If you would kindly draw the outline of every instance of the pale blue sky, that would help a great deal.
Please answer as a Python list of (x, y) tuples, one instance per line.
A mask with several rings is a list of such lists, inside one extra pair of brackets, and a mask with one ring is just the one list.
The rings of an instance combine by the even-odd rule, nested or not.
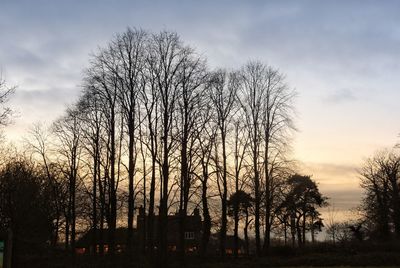
[(51, 121), (62, 113), (66, 105), (73, 102), (80, 92), (81, 71), (88, 64), (89, 54), (108, 42), (116, 33), (124, 31), (128, 26), (154, 31), (166, 29), (178, 32), (186, 43), (190, 44), (206, 57), (211, 67), (238, 67), (250, 59), (259, 59), (279, 69), (285, 74), (290, 85), (300, 93), (295, 104), (298, 112), (297, 125), (300, 131), (294, 140), (294, 156), (304, 163), (303, 170), (319, 181), (321, 189), (333, 198), (331, 202), (344, 209), (358, 203), (359, 193), (356, 169), (362, 160), (379, 148), (391, 146), (399, 140), (400, 124), (400, 14), (400, 1), (178, 1), (15, 1), (2, 0), (0, 6), (0, 65), (9, 84), (19, 85), (12, 104), (19, 113), (14, 125), (6, 131), (10, 139), (17, 140), (26, 133), (30, 123), (40, 120)]

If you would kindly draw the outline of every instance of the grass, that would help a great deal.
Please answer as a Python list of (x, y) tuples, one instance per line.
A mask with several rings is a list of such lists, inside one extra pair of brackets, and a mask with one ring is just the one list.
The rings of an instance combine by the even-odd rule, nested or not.
[[(187, 267), (200, 268), (266, 268), (270, 267), (291, 268), (345, 268), (352, 267), (375, 268), (373, 267), (391, 268), (400, 267), (400, 243), (389, 243), (366, 243), (339, 245), (334, 246), (327, 244), (321, 244), (313, 245), (303, 248), (275, 247), (270, 251), (268, 256), (256, 258), (257, 257), (241, 257), (237, 259), (230, 257), (223, 259), (217, 256), (210, 256), (204, 259), (194, 255), (186, 257)], [(117, 255), (113, 258), (109, 256), (72, 256), (63, 252), (50, 252), (40, 255), (26, 255), (15, 258), (15, 267), (27, 267), (36, 268), (55, 267), (62, 268), (83, 267), (88, 268), (93, 267), (116, 268), (120, 267), (141, 268), (146, 268), (161, 267), (156, 258), (149, 258), (140, 253), (128, 256), (123, 254)], [(169, 268), (176, 268), (181, 267), (177, 257), (171, 257), (168, 259)]]

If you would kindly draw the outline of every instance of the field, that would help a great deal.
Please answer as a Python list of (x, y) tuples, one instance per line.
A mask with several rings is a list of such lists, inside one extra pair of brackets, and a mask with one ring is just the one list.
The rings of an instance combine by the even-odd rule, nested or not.
[[(323, 243), (308, 246), (304, 248), (278, 247), (273, 247), (267, 256), (259, 257), (252, 256), (235, 258), (229, 255), (223, 259), (215, 255), (211, 255), (204, 258), (193, 255), (185, 257), (186, 267), (201, 268), (242, 268), (275, 267), (293, 268), (320, 267), (344, 268), (349, 267), (358, 267), (369, 268), (376, 267), (389, 268), (400, 267), (400, 242), (393, 241), (392, 243), (388, 242), (382, 243), (357, 243), (334, 245)], [(157, 262), (158, 258), (152, 258), (144, 256), (139, 252), (130, 255), (122, 254), (118, 254), (114, 257), (108, 256), (95, 256), (85, 255), (75, 256), (68, 254), (63, 251), (51, 252), (42, 252), (41, 256), (35, 255), (31, 255), (19, 256), (14, 259), (14, 267), (29, 267), (34, 268), (55, 267), (62, 268), (83, 267), (87, 268), (92, 267), (116, 268), (121, 267), (141, 268), (166, 267), (165, 263), (161, 264)], [(177, 256), (171, 255), (167, 262), (169, 268), (175, 268), (182, 267)]]

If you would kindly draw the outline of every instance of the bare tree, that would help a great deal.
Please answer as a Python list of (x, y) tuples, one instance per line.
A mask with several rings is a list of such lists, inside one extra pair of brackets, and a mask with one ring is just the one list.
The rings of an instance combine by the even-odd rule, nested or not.
[(334, 206), (333, 205), (328, 208), (327, 216), (328, 215), (325, 221), (326, 223), (326, 232), (333, 244), (335, 244), (338, 239), (338, 235), (340, 226), (340, 224), (337, 220), (337, 216), (338, 212)]
[(189, 193), (194, 180), (194, 160), (197, 141), (200, 133), (199, 128), (205, 127), (201, 119), (203, 115), (202, 110), (204, 108), (204, 90), (207, 80), (206, 81), (207, 74), (204, 60), (195, 55), (193, 51), (188, 50), (186, 55), (179, 70), (180, 90), (178, 101), (178, 114), (179, 126), (177, 130), (179, 136), (180, 156), (180, 178), (179, 185), (180, 189), (179, 208), (180, 218), (179, 245), (179, 249), (181, 257), (181, 261), (184, 262), (185, 244), (184, 236), (185, 230), (185, 221), (190, 197)]
[(160, 260), (165, 262), (167, 254), (167, 238), (168, 220), (167, 222), (168, 208), (169, 182), (170, 176), (170, 161), (171, 154), (176, 143), (173, 132), (174, 115), (176, 111), (179, 94), (179, 89), (180, 79), (179, 72), (187, 56), (192, 51), (188, 48), (184, 47), (177, 34), (165, 31), (152, 36), (149, 48), (149, 58), (148, 62), (151, 75), (154, 79), (155, 85), (159, 95), (159, 111), (161, 115), (160, 122), (160, 154), (159, 159), (161, 167), (161, 178), (159, 224), (159, 244)]
[[(59, 234), (62, 227), (62, 218), (65, 208), (63, 182), (58, 180), (54, 173), (54, 168), (52, 171), (52, 161), (49, 156), (54, 153), (51, 147), (51, 140), (52, 138), (46, 126), (41, 123), (35, 123), (29, 131), (29, 136), (25, 140), (27, 150), (31, 155), (34, 158), (38, 157), (42, 165), (51, 189), (52, 196), (51, 200), (54, 201), (55, 215), (55, 220), (53, 234), (53, 238), (51, 242), (55, 247), (59, 239)], [(65, 243), (67, 248), (69, 245), (69, 227), (67, 217), (65, 226), (66, 232)]]
[(152, 70), (152, 62), (154, 57), (147, 55), (146, 60), (145, 78), (148, 82), (146, 87), (142, 88), (140, 92), (140, 99), (142, 108), (144, 111), (144, 117), (143, 122), (146, 122), (143, 132), (143, 135), (140, 135), (141, 140), (145, 145), (150, 154), (151, 160), (151, 172), (149, 197), (148, 220), (145, 224), (147, 231), (148, 232), (143, 234), (148, 244), (148, 248), (152, 254), (154, 247), (154, 217), (155, 203), (156, 173), (157, 165), (159, 164), (158, 159), (158, 152), (159, 142), (158, 129), (160, 121), (159, 110), (159, 101), (160, 95), (157, 89), (158, 87), (157, 76)]
[(400, 157), (393, 152), (387, 150), (379, 152), (371, 158), (367, 159), (360, 171), (361, 177), (361, 186), (365, 192), (364, 200), (362, 208), (365, 214), (366, 218), (374, 227), (370, 236), (384, 239), (389, 237), (391, 232), (390, 226), (393, 224), (396, 236), (399, 236), (399, 191), (398, 180), (400, 176)]
[[(248, 121), (251, 125), (251, 139), (253, 159), (255, 196), (255, 221), (256, 243), (257, 254), (261, 254), (260, 233), (259, 229), (260, 227), (259, 219), (261, 198), (260, 193), (260, 186), (263, 185), (265, 222), (264, 241), (263, 249), (266, 250), (270, 247), (270, 236), (273, 219), (273, 207), (277, 182), (274, 173), (277, 169), (276, 166), (280, 166), (285, 162), (285, 155), (289, 148), (289, 144), (291, 133), (295, 129), (292, 118), (294, 113), (293, 104), (295, 92), (289, 88), (285, 82), (284, 77), (279, 71), (271, 67), (258, 62), (250, 62), (242, 69), (243, 77), (243, 84), (247, 92), (244, 99), (247, 100), (247, 113)], [(264, 182), (260, 181), (258, 172), (261, 163), (264, 170), (263, 174)], [(263, 152), (263, 162), (261, 162), (261, 152)]]
[(103, 202), (98, 196), (101, 180), (100, 176), (101, 172), (101, 165), (100, 161), (101, 153), (101, 147), (102, 123), (103, 117), (101, 111), (99, 97), (91, 91), (91, 85), (87, 84), (85, 87), (85, 92), (78, 102), (77, 107), (79, 111), (79, 118), (82, 123), (82, 145), (92, 158), (91, 165), (92, 163), (92, 221), (92, 252), (96, 255), (96, 248), (98, 243), (97, 238), (97, 232), (99, 219), (98, 214), (98, 201), (101, 201), (100, 207), (103, 208)]
[[(141, 234), (142, 236), (142, 247), (144, 254), (148, 245), (148, 218), (150, 217), (146, 217), (147, 201), (148, 197), (147, 196), (147, 181), (148, 171), (147, 160), (149, 156), (149, 151), (151, 150), (146, 150), (146, 144), (148, 144), (145, 134), (146, 130), (146, 126), (143, 126), (146, 119), (141, 117), (146, 116), (147, 112), (142, 112), (139, 108), (138, 113), (138, 119), (140, 123), (139, 126), (139, 136), (138, 134), (140, 152), (142, 163), (142, 185), (143, 207), (143, 229)], [(153, 167), (150, 169), (153, 170)], [(154, 191), (153, 196), (154, 198)]]
[(107, 49), (103, 49), (93, 58), (91, 66), (86, 72), (86, 80), (90, 81), (93, 91), (98, 95), (101, 102), (102, 112), (104, 116), (104, 128), (107, 134), (107, 160), (105, 172), (105, 177), (109, 179), (108, 189), (109, 191), (109, 210), (107, 224), (108, 222), (109, 238), (110, 242), (109, 246), (109, 250), (113, 255), (115, 248), (115, 234), (117, 214), (117, 173), (116, 169), (118, 161), (117, 156), (117, 141), (118, 107), (118, 94), (120, 82), (117, 72), (117, 60), (116, 55), (113, 53), (112, 46)]
[(243, 68), (239, 98), (244, 115), (248, 132), (252, 163), (253, 180), (254, 184), (255, 208), (255, 229), (256, 249), (257, 255), (260, 255), (261, 250), (260, 237), (260, 208), (261, 200), (260, 177), (261, 149), (261, 138), (262, 140), (261, 132), (264, 101), (267, 93), (267, 79), (266, 81), (264, 66), (257, 63), (249, 63)]
[[(238, 86), (238, 79), (237, 74), (228, 72), (223, 70), (219, 70), (212, 74), (211, 85), (209, 92), (210, 98), (215, 110), (215, 119), (219, 132), (222, 149), (222, 170), (218, 170), (218, 187), (221, 182), (223, 187), (219, 187), (220, 191), (222, 216), (221, 214), (220, 244), (220, 252), (223, 257), (225, 254), (225, 249), (227, 226), (227, 208), (228, 176), (227, 153), (227, 141), (228, 129), (233, 117)], [(216, 156), (216, 161), (219, 159)]]
[[(206, 254), (211, 232), (211, 224), (212, 226), (210, 211), (209, 200), (209, 180), (212, 173), (210, 169), (213, 152), (213, 147), (215, 146), (215, 142), (217, 131), (216, 124), (213, 123), (211, 119), (214, 115), (211, 102), (205, 101), (203, 105), (201, 120), (198, 130), (199, 134), (198, 139), (198, 144), (197, 157), (200, 164), (200, 175), (198, 176), (201, 184), (201, 199), (203, 220), (201, 241), (200, 246), (200, 254), (203, 258)], [(208, 98), (204, 99), (208, 101)]]
[(121, 35), (118, 35), (113, 45), (115, 54), (117, 55), (118, 68), (116, 70), (116, 75), (118, 75), (120, 87), (120, 101), (127, 128), (128, 136), (128, 179), (129, 183), (128, 194), (128, 248), (131, 250), (133, 235), (134, 201), (135, 192), (134, 185), (134, 179), (136, 160), (137, 157), (135, 133), (138, 128), (138, 120), (137, 116), (138, 102), (137, 100), (141, 89), (145, 87), (146, 80), (144, 78), (143, 74), (146, 55), (144, 51), (146, 44), (147, 35), (145, 31), (127, 28), (129, 29)]
[(11, 96), (15, 91), (16, 87), (8, 87), (5, 80), (3, 78), (1, 72), (0, 75), (0, 104), (1, 108), (0, 113), (0, 126), (5, 126), (9, 124), (13, 113), (11, 109), (12, 108), (7, 107), (6, 104)]
[(67, 115), (54, 122), (52, 129), (59, 143), (58, 150), (59, 154), (64, 157), (67, 164), (65, 174), (67, 174), (69, 183), (68, 214), (68, 220), (70, 221), (71, 231), (70, 246), (73, 251), (75, 247), (76, 235), (76, 194), (78, 175), (79, 177), (78, 169), (79, 171), (80, 158), (82, 147), (80, 146), (82, 129), (81, 128), (78, 116), (79, 111), (75, 109), (68, 109)]
[[(247, 152), (248, 146), (248, 139), (246, 133), (245, 135), (246, 130), (244, 122), (242, 116), (238, 116), (235, 120), (234, 127), (234, 168), (235, 190), (234, 194), (242, 190), (245, 180), (242, 178), (247, 178), (241, 173), (245, 167), (246, 161), (245, 157)], [(234, 226), (234, 256), (238, 258), (239, 240), (239, 235), (238, 235), (240, 215), (240, 202), (233, 202)]]

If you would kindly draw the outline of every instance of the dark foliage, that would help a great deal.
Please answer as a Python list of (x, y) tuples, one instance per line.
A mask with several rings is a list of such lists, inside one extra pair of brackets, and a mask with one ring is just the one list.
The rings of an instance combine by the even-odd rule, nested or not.
[(36, 252), (44, 249), (49, 242), (51, 238), (53, 228), (52, 224), (54, 215), (50, 200), (51, 200), (51, 189), (46, 176), (37, 171), (33, 165), (23, 160), (14, 160), (4, 166), (0, 171), (0, 226), (3, 231), (10, 228), (12, 230), (14, 239), (14, 249), (16, 253)]

